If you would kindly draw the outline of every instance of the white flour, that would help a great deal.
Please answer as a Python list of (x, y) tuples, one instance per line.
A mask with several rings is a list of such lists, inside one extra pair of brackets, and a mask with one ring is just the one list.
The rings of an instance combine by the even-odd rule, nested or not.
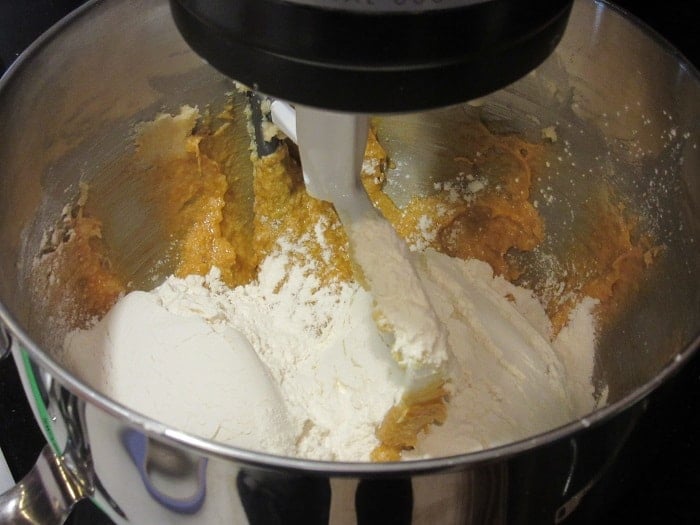
[(345, 225), (351, 241), (353, 259), (363, 271), (378, 310), (380, 327), (391, 333), (393, 339), (390, 351), (397, 363), (407, 372), (413, 388), (419, 389), (444, 380), (449, 357), (447, 342), (447, 331), (443, 323), (437, 317), (416, 267), (420, 259), (411, 254), (405, 241), (398, 236), (391, 223), (377, 215), (369, 215)]
[(474, 260), (463, 262), (443, 256), (431, 257), (426, 269), (426, 280), (436, 287), (430, 291), (432, 298), (442, 297), (438, 314), (447, 324), (450, 342), (456, 362), (452, 369), (453, 392), (446, 422), (430, 431), (405, 458), (414, 458), (455, 454), (506, 444), (567, 423), (592, 411), (596, 407), (592, 382), (595, 332), (592, 321), (593, 300), (586, 300), (576, 309), (566, 329), (550, 344), (551, 325), (540, 303), (529, 290), (515, 286), (500, 277), (494, 277), (489, 264)]
[[(280, 250), (263, 261), (257, 281), (231, 290), (221, 283), (215, 270), (206, 277), (171, 278), (150, 293), (136, 292), (126, 295), (93, 329), (69, 333), (65, 343), (67, 366), (88, 383), (124, 404), (165, 423), (199, 435), (254, 450), (319, 459), (365, 461), (378, 443), (374, 433), (388, 409), (401, 398), (412, 379), (391, 355), (393, 340), (375, 327), (373, 297), (356, 283), (322, 287), (309, 267), (293, 266), (287, 251), (300, 249), (280, 242)], [(588, 413), (594, 406), (591, 383), (594, 343), (589, 301), (578, 309), (576, 321), (551, 344), (549, 320), (531, 292), (493, 277), (489, 265), (476, 261), (464, 262), (430, 250), (412, 255), (422, 286), (447, 336), (453, 392), (445, 425), (431, 429), (410, 457), (449, 455), (505, 443), (556, 427)]]
[[(183, 279), (171, 277), (149, 294), (135, 292), (127, 295), (92, 330), (71, 332), (65, 341), (67, 365), (92, 385), (121, 402), (159, 420), (206, 437), (257, 450), (331, 460), (367, 460), (369, 452), (378, 444), (374, 432), (387, 410), (403, 396), (403, 373), (392, 359), (387, 359), (385, 344), (372, 319), (372, 296), (353, 283), (330, 288), (322, 287), (309, 268), (292, 266), (284, 248), (299, 250), (282, 242), (283, 250), (266, 259), (261, 266), (257, 282), (231, 290), (220, 281), (216, 269), (205, 278), (193, 275)], [(255, 359), (239, 360), (253, 347)]]

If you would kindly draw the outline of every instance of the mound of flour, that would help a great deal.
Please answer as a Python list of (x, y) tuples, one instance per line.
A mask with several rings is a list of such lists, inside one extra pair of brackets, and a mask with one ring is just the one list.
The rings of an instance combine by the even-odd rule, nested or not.
[[(73, 331), (65, 338), (64, 364), (90, 385), (134, 410), (190, 433), (248, 449), (325, 460), (366, 461), (378, 443), (375, 432), (389, 409), (401, 399), (410, 383), (405, 371), (391, 355), (391, 340), (376, 328), (373, 297), (355, 282), (322, 287), (310, 266), (295, 264), (289, 254), (302, 248), (281, 243), (278, 251), (264, 259), (256, 282), (230, 289), (222, 283), (215, 268), (206, 276), (170, 277), (153, 291), (128, 293), (91, 329)], [(594, 355), (593, 301), (582, 301), (565, 329), (552, 341), (550, 324), (543, 308), (531, 292), (493, 276), (490, 266), (478, 261), (462, 261), (431, 250), (412, 254), (420, 280), (448, 338), (450, 395), (447, 422), (421, 437), (417, 449), (404, 457), (441, 456), (471, 451), (517, 440), (569, 422), (595, 409), (591, 379)]]

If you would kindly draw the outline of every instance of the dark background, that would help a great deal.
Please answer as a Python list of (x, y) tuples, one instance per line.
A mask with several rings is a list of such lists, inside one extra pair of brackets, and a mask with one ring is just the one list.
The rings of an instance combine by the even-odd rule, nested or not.
[[(699, 524), (700, 517), (700, 351), (680, 373), (651, 396), (648, 411), (610, 472), (583, 502), (581, 515), (586, 516), (586, 522), (654, 524)], [(45, 442), (29, 410), (11, 358), (0, 362), (0, 446), (15, 478), (20, 478), (30, 469)], [(0, 72), (4, 71), (31, 42), (57, 20), (84, 2), (80, 0), (0, 0)], [(700, 54), (697, 48), (700, 23), (697, 0), (668, 0), (664, 2), (641, 2), (637, 0), (619, 0), (611, 3), (627, 10), (659, 33), (684, 54), (696, 67), (700, 67)], [(67, 523), (98, 525), (111, 523), (88, 502), (80, 502)]]

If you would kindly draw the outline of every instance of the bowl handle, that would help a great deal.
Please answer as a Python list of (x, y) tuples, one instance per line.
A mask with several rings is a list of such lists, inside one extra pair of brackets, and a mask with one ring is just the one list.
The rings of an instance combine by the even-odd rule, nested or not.
[(88, 496), (89, 492), (86, 486), (79, 481), (65, 466), (62, 458), (55, 455), (48, 444), (42, 450), (36, 462), (27, 475), (12, 488), (0, 495), (0, 523), (24, 524), (28, 525), (39, 523), (46, 525), (58, 525), (65, 522), (74, 504)]

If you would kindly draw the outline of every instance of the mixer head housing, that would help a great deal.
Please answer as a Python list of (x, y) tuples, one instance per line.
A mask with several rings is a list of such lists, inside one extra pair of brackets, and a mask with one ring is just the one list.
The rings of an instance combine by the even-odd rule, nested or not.
[(414, 111), (450, 105), (479, 97), (512, 83), (539, 65), (555, 48), (562, 36), (571, 10), (572, 0), (299, 0), (170, 0), (171, 8), (177, 27), (191, 47), (214, 67), (230, 77), (267, 95), (319, 108), (360, 113), (389, 113)]

